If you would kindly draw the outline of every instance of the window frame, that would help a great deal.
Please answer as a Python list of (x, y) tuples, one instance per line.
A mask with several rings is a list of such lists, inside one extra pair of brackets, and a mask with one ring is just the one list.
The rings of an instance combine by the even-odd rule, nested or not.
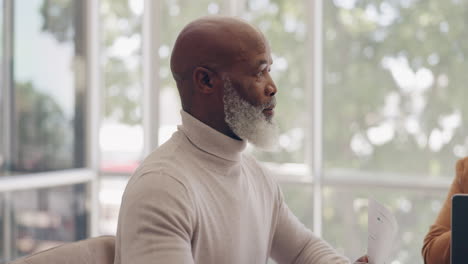
[[(284, 164), (264, 163), (267, 167), (271, 168), (280, 183), (305, 184), (313, 184), (313, 191), (313, 231), (320, 237), (323, 229), (323, 209), (322, 192), (325, 187), (348, 186), (391, 188), (410, 191), (431, 190), (445, 193), (451, 182), (451, 177), (420, 181), (420, 177), (413, 177), (396, 173), (368, 172), (351, 170), (323, 169), (323, 106), (323, 0), (305, 0), (310, 15), (307, 21), (307, 56), (313, 59), (308, 60), (305, 70), (312, 74), (307, 74), (306, 84), (307, 111), (313, 114), (306, 126), (306, 149), (305, 162), (301, 164)], [(4, 223), (4, 258), (9, 262), (11, 249), (8, 217), (10, 210), (8, 201), (13, 191), (26, 188), (33, 189), (84, 183), (89, 184), (90, 216), (90, 232), (92, 236), (98, 235), (99, 207), (98, 195), (100, 178), (107, 175), (117, 175), (100, 171), (100, 158), (99, 135), (103, 106), (100, 40), (99, 0), (86, 0), (87, 69), (88, 74), (86, 111), (86, 168), (35, 174), (26, 174), (21, 177), (0, 177), (0, 195), (5, 200), (3, 209), (6, 221)], [(162, 7), (158, 1), (144, 0), (143, 27), (142, 33), (143, 69), (143, 94), (142, 98), (144, 143), (143, 153), (146, 155), (159, 145), (158, 138), (160, 122), (160, 111), (158, 103), (160, 99), (160, 82), (158, 73), (160, 68), (158, 53), (161, 33), (159, 13)], [(3, 28), (2, 87), (0, 126), (3, 132), (0, 141), (1, 150), (8, 164), (10, 149), (10, 132), (4, 129), (11, 124), (11, 76), (12, 40), (11, 35), (13, 7), (13, 0), (3, 0)], [(222, 13), (232, 15), (241, 14), (246, 0), (223, 0)], [(380, 174), (384, 177), (375, 177)]]
[[(3, 253), (3, 260), (7, 263), (12, 260), (12, 252), (11, 211), (11, 196), (15, 191), (33, 190), (80, 184), (86, 184), (87, 192), (87, 200), (91, 202), (87, 226), (89, 226), (88, 233), (92, 236), (98, 235), (98, 203), (99, 180), (98, 176), (99, 154), (99, 132), (100, 117), (99, 113), (101, 108), (100, 76), (99, 41), (100, 36), (99, 29), (99, 0), (87, 0), (84, 4), (86, 16), (83, 20), (85, 31), (86, 45), (85, 43), (87, 61), (86, 68), (87, 75), (84, 107), (86, 119), (84, 123), (85, 129), (85, 164), (83, 168), (35, 173), (23, 173), (11, 175), (0, 176), (0, 195), (4, 204), (2, 214), (5, 220), (2, 227), (4, 244), (2, 249)], [(3, 20), (2, 32), (3, 36), (2, 63), (2, 83), (0, 87), (2, 95), (0, 105), (1, 112), (0, 119), (0, 126), (2, 133), (0, 140), (0, 150), (4, 158), (4, 164), (10, 164), (11, 158), (11, 131), (7, 128), (11, 127), (12, 119), (13, 96), (12, 73), (13, 45), (13, 26), (14, 0), (3, 0), (3, 6), (2, 10)]]
[[(446, 192), (451, 183), (451, 177), (443, 177), (436, 179), (427, 179), (421, 182), (420, 177), (414, 177), (397, 173), (391, 173), (359, 171), (348, 169), (323, 169), (323, 162), (323, 34), (323, 0), (304, 0), (309, 14), (307, 22), (307, 56), (313, 59), (307, 61), (305, 71), (312, 74), (307, 74), (306, 85), (307, 110), (312, 116), (306, 125), (305, 154), (305, 162), (301, 164), (284, 164), (264, 163), (267, 167), (271, 168), (280, 183), (307, 184), (312, 184), (314, 189), (313, 201), (309, 201), (313, 204), (314, 219), (313, 230), (318, 237), (322, 235), (323, 207), (322, 192), (325, 187), (345, 186), (376, 187), (413, 191), (430, 190), (436, 191), (441, 193)], [(161, 5), (151, 0), (144, 0), (145, 9), (143, 15), (143, 76), (144, 80), (142, 102), (143, 108), (144, 154), (146, 155), (161, 143), (158, 139), (160, 116), (159, 102), (160, 98), (160, 86), (158, 74), (153, 74), (159, 72), (159, 58), (156, 52), (159, 48), (161, 32), (159, 17), (161, 10)], [(241, 14), (247, 0), (223, 0), (222, 14), (235, 16)], [(130, 176), (124, 173), (112, 173), (99, 171), (100, 176)], [(375, 177), (382, 174), (384, 177)]]
[[(395, 173), (376, 179), (375, 174), (370, 175), (370, 172), (347, 170), (323, 170), (323, 138), (322, 134), (323, 128), (323, 76), (323, 0), (306, 0), (306, 6), (310, 14), (307, 21), (307, 44), (308, 56), (312, 58), (307, 64), (306, 71), (313, 74), (307, 74), (306, 86), (308, 105), (307, 111), (313, 114), (307, 125), (306, 150), (306, 159), (304, 164), (295, 164), (291, 166), (267, 163), (268, 167), (274, 168), (275, 174), (281, 183), (299, 183), (314, 184), (313, 208), (314, 212), (314, 232), (320, 237), (322, 233), (322, 189), (328, 186), (357, 185), (371, 187), (381, 187), (414, 190), (427, 189), (439, 191), (445, 191), (450, 185), (450, 180), (445, 178), (441, 179), (432, 179), (425, 181)], [(143, 110), (144, 120), (143, 125), (145, 133), (144, 148), (144, 153), (148, 154), (150, 150), (158, 146), (159, 114), (158, 104), (154, 104), (155, 99), (159, 99), (160, 86), (158, 74), (151, 74), (159, 71), (159, 59), (156, 52), (151, 52), (159, 49), (160, 25), (158, 13), (161, 12), (159, 4), (149, 0), (145, 0), (145, 10), (143, 16), (144, 25), (143, 36), (143, 61), (144, 83)], [(246, 1), (230, 0), (224, 0), (224, 6), (228, 7), (225, 13), (236, 16), (242, 13)]]

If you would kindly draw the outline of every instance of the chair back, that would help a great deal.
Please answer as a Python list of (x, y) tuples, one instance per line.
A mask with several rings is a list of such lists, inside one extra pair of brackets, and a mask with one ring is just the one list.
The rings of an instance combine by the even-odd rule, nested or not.
[(11, 263), (12, 264), (113, 264), (114, 260), (115, 244), (115, 236), (102, 236), (100, 237), (92, 238), (71, 243), (67, 243), (60, 246), (43, 251), (21, 258)]

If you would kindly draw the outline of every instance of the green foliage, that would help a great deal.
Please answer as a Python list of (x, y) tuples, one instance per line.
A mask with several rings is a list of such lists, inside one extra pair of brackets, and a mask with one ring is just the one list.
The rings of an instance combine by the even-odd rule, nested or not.
[[(324, 1), (325, 22), (324, 35), (324, 57), (325, 64), (324, 81), (324, 126), (325, 168), (355, 168), (363, 170), (402, 172), (408, 174), (418, 174), (436, 176), (444, 175), (451, 176), (456, 158), (455, 148), (464, 149), (461, 153), (466, 153), (468, 110), (463, 101), (468, 76), (462, 72), (467, 66), (465, 59), (468, 54), (468, 45), (462, 43), (468, 34), (467, 28), (463, 26), (467, 23), (468, 3), (461, 1), (410, 1), (356, 0), (354, 8), (350, 9), (334, 4), (340, 1)], [(427, 69), (433, 77), (433, 82), (427, 89), (420, 91), (417, 82), (405, 88), (400, 85), (389, 69), (384, 67), (384, 61), (388, 58), (400, 58), (408, 61), (409, 68), (417, 74), (418, 70)], [(460, 125), (456, 127), (441, 148), (431, 148), (431, 137), (437, 129), (441, 131), (445, 130), (440, 120), (456, 112), (461, 118)], [(369, 137), (369, 130), (386, 122), (392, 124), (394, 136), (383, 144), (374, 144)], [(363, 134), (372, 150), (370, 154), (358, 155), (349, 147), (355, 134)], [(399, 102), (396, 106), (399, 112), (392, 117), (384, 113), (385, 100), (390, 95), (397, 97)], [(407, 126), (408, 119), (414, 119), (421, 128), (416, 132), (411, 132)], [(388, 21), (371, 18), (369, 10), (374, 10), (375, 16), (381, 17), (388, 16)], [(413, 109), (419, 100), (423, 105), (420, 110)]]
[(16, 97), (16, 114), (15, 118), (18, 124), (16, 142), (14, 142), (15, 148), (13, 160), (13, 171), (35, 171), (33, 172), (56, 170), (69, 168), (73, 166), (73, 152), (69, 151), (73, 148), (72, 140), (73, 130), (72, 124), (65, 117), (60, 106), (56, 103), (54, 99), (44, 93), (38, 92), (31, 82), (25, 83), (16, 83), (15, 87)]
[[(453, 163), (456, 158), (454, 149), (466, 150), (466, 119), (468, 108), (464, 107), (463, 94), (467, 76), (463, 71), (466, 67), (464, 59), (468, 50), (468, 45), (463, 45), (463, 40), (468, 34), (466, 23), (467, 4), (460, 1), (445, 3), (438, 1), (411, 1), (355, 0), (353, 8), (346, 8), (336, 5), (341, 1), (324, 1), (324, 142), (325, 168), (351, 168), (375, 171), (388, 171), (432, 175), (451, 175)], [(270, 0), (259, 6), (260, 1), (246, 1), (244, 17), (259, 27), (270, 41), (275, 61), (273, 75), (279, 89), (277, 115), (281, 130), (281, 151), (277, 153), (255, 153), (260, 159), (277, 162), (304, 162), (304, 143), (307, 123), (311, 117), (307, 110), (305, 79), (307, 66), (310, 62), (306, 56), (306, 19), (309, 14), (305, 1)], [(126, 59), (110, 53), (105, 61), (104, 72), (106, 102), (105, 116), (127, 124), (141, 124), (141, 66), (130, 66)], [(223, 8), (222, 4), (207, 0), (200, 2), (168, 0), (161, 2), (160, 21), (161, 25), (160, 72), (160, 88), (165, 89), (175, 89), (175, 84), (170, 73), (169, 62), (170, 50), (178, 33), (186, 23), (200, 16), (208, 14), (208, 5), (215, 4), (219, 10)], [(141, 34), (141, 16), (132, 12), (127, 0), (106, 1), (102, 2), (103, 36), (103, 46), (109, 48), (121, 37), (130, 38)], [(402, 58), (408, 60), (408, 66), (414, 73), (423, 68), (429, 70), (434, 82), (427, 90), (420, 92), (406, 91), (399, 87), (389, 68), (382, 66), (387, 58)], [(455, 113), (462, 117), (461, 124), (453, 131), (453, 135), (440, 149), (430, 150), (430, 136), (438, 129), (442, 132), (441, 119)], [(372, 143), (368, 135), (371, 129), (386, 123), (390, 123), (393, 137), (384, 143)], [(388, 96), (396, 96), (400, 102), (396, 105), (400, 112), (395, 116), (388, 116), (383, 112)], [(356, 135), (361, 135), (364, 142), (370, 150), (363, 154), (350, 147)], [(407, 123), (410, 118), (419, 124), (419, 132), (408, 131)], [(141, 49), (137, 49), (131, 57), (136, 60), (141, 59)], [(374, 16), (387, 16), (386, 21), (371, 18), (369, 14), (373, 10)], [(414, 110), (417, 100), (422, 100), (422, 110)]]
[[(104, 118), (130, 125), (142, 124), (141, 99), (143, 81), (142, 70), (142, 53), (141, 46), (142, 16), (133, 12), (127, 0), (103, 0), (101, 3), (101, 15), (100, 15), (102, 26), (101, 31), (102, 37), (101, 42), (104, 58), (103, 76), (104, 100)], [(113, 50), (113, 45), (116, 45), (118, 41), (127, 41), (132, 38), (139, 42), (139, 46), (126, 55), (118, 54)], [(129, 63), (131, 61), (137, 63)]]
[(66, 42), (73, 41), (75, 30), (74, 20), (69, 18), (73, 18), (75, 14), (74, 6), (74, 2), (70, 0), (49, 0), (42, 3), (40, 12), (44, 20), (42, 24), (42, 31), (46, 32), (50, 32), (59, 42)]

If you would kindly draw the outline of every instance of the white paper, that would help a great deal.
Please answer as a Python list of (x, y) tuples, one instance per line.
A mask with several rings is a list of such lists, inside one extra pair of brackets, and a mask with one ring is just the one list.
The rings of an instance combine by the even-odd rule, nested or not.
[(373, 199), (369, 199), (368, 222), (368, 252), (369, 264), (389, 264), (389, 255), (393, 245), (394, 240), (396, 236), (398, 226), (394, 215), (384, 206)]

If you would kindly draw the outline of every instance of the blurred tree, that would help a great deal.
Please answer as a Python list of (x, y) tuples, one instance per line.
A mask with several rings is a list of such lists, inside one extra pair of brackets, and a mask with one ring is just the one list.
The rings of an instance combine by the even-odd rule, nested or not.
[(42, 31), (46, 32), (50, 32), (59, 42), (68, 42), (73, 40), (74, 36), (74, 20), (69, 18), (74, 17), (74, 10), (73, 1), (69, 0), (44, 0), (41, 6), (40, 12), (43, 18)]
[[(454, 157), (466, 152), (465, 131), (466, 108), (462, 103), (463, 85), (466, 80), (462, 70), (467, 46), (460, 42), (467, 33), (466, 29), (457, 25), (464, 22), (467, 5), (457, 0), (444, 5), (436, 1), (427, 4), (420, 1), (349, 1), (354, 4), (347, 9), (338, 1), (325, 1), (325, 19), (324, 124), (325, 168), (353, 168), (371, 170), (383, 170), (419, 174), (439, 175), (450, 174)], [(257, 153), (264, 160), (282, 162), (303, 162), (305, 124), (309, 121), (309, 115), (305, 111), (305, 65), (310, 62), (304, 57), (306, 45), (306, 23), (307, 9), (303, 1), (272, 0), (268, 1), (246, 1), (244, 17), (251, 21), (263, 30), (271, 43), (275, 59), (273, 74), (279, 88), (279, 102), (277, 114), (282, 132), (280, 153)], [(141, 68), (127, 61), (141, 59), (141, 49), (137, 48), (130, 54), (131, 58), (123, 58), (117, 54), (108, 54), (105, 65), (106, 99), (106, 115), (128, 124), (136, 124), (141, 122), (139, 99), (141, 83)], [(162, 33), (159, 53), (161, 57), (161, 87), (174, 89), (175, 85), (170, 74), (169, 63), (170, 49), (180, 29), (192, 19), (207, 14), (210, 9), (218, 12), (223, 5), (209, 1), (192, 6), (191, 1), (162, 1), (161, 25)], [(141, 34), (141, 18), (131, 10), (128, 0), (103, 1), (102, 14), (105, 28), (103, 41), (105, 47), (111, 47), (124, 38), (130, 39)], [(405, 88), (398, 85), (409, 77), (413, 84)], [(399, 76), (398, 68), (403, 69)]]
[(143, 0), (102, 0), (101, 5), (100, 16), (102, 23), (102, 40), (104, 68), (103, 73), (104, 97), (104, 118), (130, 125), (142, 124), (141, 102), (142, 84), (143, 80), (142, 75), (142, 61), (141, 57), (142, 53), (141, 45), (142, 41), (142, 9), (135, 8), (134, 5), (143, 5)]
[[(462, 70), (468, 66), (464, 58), (468, 55), (468, 45), (462, 43), (468, 34), (468, 30), (464, 26), (468, 21), (468, 3), (464, 1), (437, 1), (363, 0), (347, 1), (324, 1), (324, 166), (328, 172), (338, 168), (352, 169), (347, 172), (372, 171), (376, 177), (384, 178), (390, 175), (382, 172), (392, 172), (396, 175), (419, 176), (424, 181), (432, 177), (448, 176), (453, 177), (456, 158), (467, 155), (468, 106), (462, 102), (468, 77)], [(366, 207), (358, 206), (369, 197), (374, 197), (391, 208), (400, 223), (400, 229), (393, 257), (399, 263), (423, 263), (420, 252), (423, 238), (436, 215), (445, 194), (387, 189), (377, 190), (330, 188), (324, 191), (324, 237), (345, 250), (348, 256), (356, 256), (365, 250), (367, 221)]]
[(85, 125), (86, 91), (87, 80), (86, 71), (86, 40), (85, 19), (84, 17), (86, 5), (83, 1), (63, 0), (43, 0), (39, 11), (43, 19), (41, 30), (51, 34), (59, 43), (71, 45), (74, 51), (73, 64), (69, 66), (74, 70), (75, 80), (69, 87), (63, 87), (70, 89), (70, 93), (74, 93), (75, 105), (74, 103), (73, 130), (69, 132), (74, 135), (72, 139), (73, 144), (69, 150), (73, 155), (73, 162), (69, 168), (73, 167), (77, 168), (85, 166)]
[(468, 34), (468, 29), (464, 26), (468, 21), (468, 1), (427, 1), (365, 0), (347, 1), (324, 1), (325, 22), (324, 37), (324, 54), (325, 58), (324, 85), (324, 124), (325, 168), (354, 168), (362, 170), (399, 172), (432, 176), (453, 175), (453, 165), (457, 157), (468, 155), (468, 107), (463, 103), (468, 77), (463, 71), (467, 66), (468, 45), (463, 43)]
[[(17, 76), (21, 76), (22, 65), (21, 54), (15, 54), (14, 62), (17, 66), (13, 75), (15, 79), (14, 96), (15, 100), (14, 104), (15, 110), (12, 142), (12, 159), (9, 169), (15, 171), (28, 171), (32, 172), (65, 169), (84, 166), (84, 131), (83, 108), (84, 86), (86, 77), (84, 67), (85, 39), (83, 30), (82, 7), (81, 1), (61, 0), (45, 0), (36, 2), (41, 8), (32, 12), (39, 12), (42, 17), (42, 25), (39, 25), (41, 33), (49, 33), (61, 44), (71, 46), (74, 52), (73, 59), (74, 64), (70, 65), (75, 72), (75, 82), (66, 87), (61, 87), (74, 95), (75, 102), (72, 119), (66, 117), (62, 109), (56, 101), (57, 99), (42, 92), (34, 85), (35, 80), (25, 81), (16, 81)], [(18, 16), (15, 23), (27, 23)], [(67, 69), (55, 69), (58, 75)], [(17, 1), (15, 5), (21, 5)], [(17, 37), (22, 33), (16, 33)], [(16, 47), (19, 43), (13, 43)]]
[(72, 124), (66, 119), (60, 106), (49, 96), (40, 92), (33, 86), (31, 82), (26, 83), (15, 83), (16, 100), (15, 105), (16, 107), (15, 118), (18, 124), (17, 136), (15, 136), (16, 156), (13, 158), (14, 162), (11, 169), (14, 171), (31, 171), (35, 172), (46, 171), (70, 168), (73, 163), (73, 152), (69, 151), (73, 148), (72, 141)]

